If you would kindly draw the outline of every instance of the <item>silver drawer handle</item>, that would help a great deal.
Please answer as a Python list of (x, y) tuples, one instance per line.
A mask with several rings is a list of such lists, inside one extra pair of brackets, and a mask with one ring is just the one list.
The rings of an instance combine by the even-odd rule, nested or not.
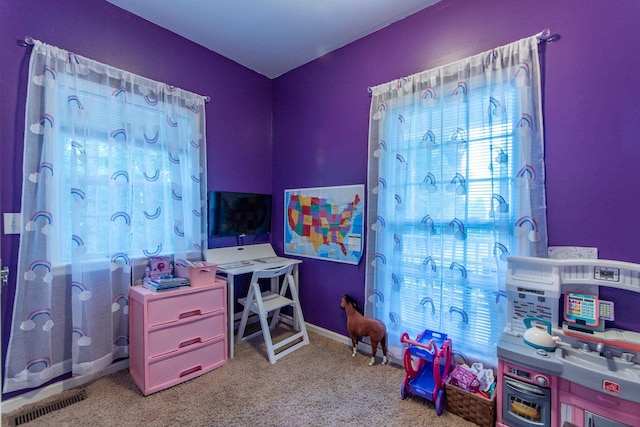
[(542, 398), (546, 397), (544, 393), (540, 391), (535, 387), (522, 383), (515, 383), (506, 379), (504, 381), (504, 385), (509, 388), (524, 395)]

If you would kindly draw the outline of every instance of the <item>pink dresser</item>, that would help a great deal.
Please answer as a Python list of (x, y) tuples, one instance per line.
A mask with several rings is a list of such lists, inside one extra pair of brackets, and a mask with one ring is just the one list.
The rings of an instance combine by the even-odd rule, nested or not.
[(129, 369), (134, 380), (145, 396), (191, 379), (225, 364), (227, 360), (227, 350), (226, 281), (214, 280), (212, 284), (178, 290), (156, 293), (141, 286), (130, 287), (130, 352)]

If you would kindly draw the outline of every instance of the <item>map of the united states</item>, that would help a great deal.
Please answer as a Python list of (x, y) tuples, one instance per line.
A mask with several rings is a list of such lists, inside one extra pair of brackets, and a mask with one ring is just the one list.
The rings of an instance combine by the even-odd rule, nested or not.
[(352, 221), (356, 207), (360, 201), (360, 196), (356, 194), (354, 200), (346, 205), (342, 210), (336, 203), (325, 198), (315, 197), (308, 197), (297, 195), (291, 195), (287, 208), (287, 221), (291, 230), (311, 244), (316, 252), (321, 245), (337, 244), (341, 249), (342, 253), (346, 256), (345, 238), (352, 228)]

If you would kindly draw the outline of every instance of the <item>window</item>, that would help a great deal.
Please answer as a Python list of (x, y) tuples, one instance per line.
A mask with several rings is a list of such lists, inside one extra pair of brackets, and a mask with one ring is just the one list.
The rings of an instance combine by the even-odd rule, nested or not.
[(546, 233), (542, 158), (542, 125), (536, 75), (530, 72), (524, 80), (522, 69), (537, 70), (537, 53), (529, 47), (537, 41), (519, 42), (442, 67), (421, 73), (374, 88), (371, 108), (368, 222), (372, 225), (367, 242), (367, 313), (386, 322), (393, 344), (404, 331), (415, 337), (426, 329), (447, 333), (452, 338), (454, 351), (472, 359), (496, 364), (495, 347), (506, 323), (507, 301), (503, 297), (507, 255), (546, 254)]
[(128, 356), (128, 297), (130, 285), (141, 283), (144, 276), (147, 256), (170, 254), (176, 259), (202, 259), (206, 238), (206, 157), (204, 97), (112, 67), (35, 40), (30, 57), (25, 122), (22, 209), (25, 226), (20, 238), (14, 318), (27, 320), (13, 322), (8, 346), (3, 390), (7, 392), (40, 386), (51, 379), (70, 372), (75, 375), (98, 374), (113, 361)]
[[(165, 110), (156, 108), (158, 101), (149, 105), (141, 94), (132, 95), (138, 98), (135, 106), (123, 105), (128, 114), (132, 114), (126, 122), (113, 123), (113, 102), (103, 96), (99, 84), (91, 82), (83, 82), (82, 103), (77, 96), (70, 98), (65, 91), (56, 92), (57, 110), (67, 112), (66, 120), (60, 122), (59, 144), (62, 168), (63, 180), (57, 181), (56, 193), (60, 195), (49, 202), (57, 205), (64, 219), (58, 227), (53, 227), (56, 239), (50, 239), (52, 256), (55, 264), (68, 265), (72, 259), (72, 251), (78, 242), (61, 236), (77, 235), (73, 232), (74, 210), (80, 206), (86, 210), (82, 219), (82, 229), (92, 237), (82, 240), (85, 259), (107, 257), (114, 252), (127, 252), (134, 259), (146, 259), (149, 255), (174, 254), (174, 203), (167, 203), (166, 195), (171, 195), (172, 187), (171, 158), (168, 151), (168, 133), (159, 131), (167, 121)], [(180, 107), (174, 124), (187, 129), (196, 129), (195, 118), (186, 107)], [(132, 127), (143, 122), (148, 127), (131, 141)], [(156, 243), (143, 246), (132, 245), (133, 236), (144, 236), (144, 240)], [(185, 157), (187, 150), (183, 147), (170, 151), (174, 157)], [(114, 229), (127, 224), (131, 233), (112, 233)], [(113, 204), (117, 201), (125, 207), (115, 218)], [(148, 219), (161, 218), (153, 227), (148, 227)], [(75, 125), (78, 118), (82, 119), (80, 126)], [(83, 185), (76, 185), (79, 179), (83, 181)], [(190, 132), (190, 141), (195, 136)]]

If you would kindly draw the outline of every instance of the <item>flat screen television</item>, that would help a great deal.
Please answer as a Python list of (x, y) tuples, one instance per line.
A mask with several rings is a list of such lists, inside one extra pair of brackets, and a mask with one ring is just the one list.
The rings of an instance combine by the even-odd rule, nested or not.
[(268, 194), (249, 193), (245, 192), (213, 191), (208, 191), (208, 237), (241, 236), (256, 236), (271, 232), (271, 218), (272, 196)]

